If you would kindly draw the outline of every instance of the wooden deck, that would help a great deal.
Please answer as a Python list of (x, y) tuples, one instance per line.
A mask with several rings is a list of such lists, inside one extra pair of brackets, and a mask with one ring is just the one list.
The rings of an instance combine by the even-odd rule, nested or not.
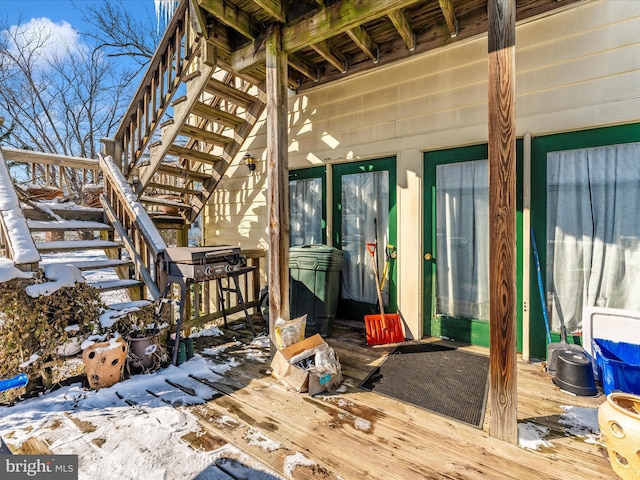
[[(538, 450), (526, 449), (494, 439), (487, 434), (491, 411), (486, 411), (484, 429), (477, 429), (393, 399), (359, 389), (358, 385), (393, 347), (389, 346), (368, 347), (364, 343), (364, 331), (339, 324), (327, 341), (339, 354), (344, 376), (343, 388), (337, 393), (311, 397), (305, 393), (289, 391), (270, 375), (268, 350), (262, 352), (264, 363), (256, 359), (256, 348), (249, 345), (251, 338), (245, 331), (229, 329), (223, 337), (206, 337), (198, 342), (200, 347), (227, 346), (218, 358), (222, 364), (232, 357), (242, 364), (226, 372), (224, 380), (214, 386), (222, 394), (201, 406), (189, 407), (209, 434), (211, 444), (231, 443), (264, 464), (266, 468), (286, 478), (301, 479), (520, 479), (598, 479), (617, 478), (610, 466), (605, 446), (586, 443), (583, 437), (571, 436), (560, 423), (563, 405), (597, 409), (606, 397), (576, 397), (559, 390), (538, 364), (518, 363), (518, 419), (547, 427), (550, 433), (545, 437), (553, 446)], [(295, 458), (310, 462), (308, 466), (287, 466)], [(488, 352), (474, 347), (473, 351)]]

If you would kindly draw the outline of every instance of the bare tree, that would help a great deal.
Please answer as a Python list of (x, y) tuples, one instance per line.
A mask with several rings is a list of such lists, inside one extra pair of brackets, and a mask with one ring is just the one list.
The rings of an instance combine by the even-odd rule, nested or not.
[(85, 35), (93, 40), (96, 49), (100, 50), (110, 57), (127, 57), (135, 62), (139, 67), (138, 72), (145, 67), (154, 54), (163, 32), (159, 32), (155, 21), (150, 16), (138, 17), (130, 14), (122, 0), (104, 0), (100, 6), (90, 5), (81, 10), (83, 18), (87, 25), (94, 27), (91, 31), (87, 31)]
[[(0, 25), (0, 117), (4, 117), (5, 128), (0, 131), (0, 143), (15, 148), (96, 159), (100, 147), (99, 138), (110, 137), (117, 127), (137, 85), (135, 80), (152, 55), (159, 38), (152, 18), (138, 19), (128, 12), (122, 1), (115, 2), (104, 0), (102, 8), (90, 6), (82, 10), (86, 22), (94, 27), (84, 35), (67, 25), (41, 21), (19, 22), (18, 26)], [(82, 181), (70, 171), (65, 173), (74, 200), (80, 200)], [(56, 183), (59, 179), (49, 177), (49, 182)]]

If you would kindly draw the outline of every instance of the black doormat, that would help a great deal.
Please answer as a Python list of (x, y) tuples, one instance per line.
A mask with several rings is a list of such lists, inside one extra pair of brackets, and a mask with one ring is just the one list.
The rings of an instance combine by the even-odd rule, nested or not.
[(391, 397), (476, 427), (482, 428), (487, 398), (488, 384), (489, 357), (460, 350), (436, 343), (414, 344), (400, 345), (361, 383), (360, 388)]

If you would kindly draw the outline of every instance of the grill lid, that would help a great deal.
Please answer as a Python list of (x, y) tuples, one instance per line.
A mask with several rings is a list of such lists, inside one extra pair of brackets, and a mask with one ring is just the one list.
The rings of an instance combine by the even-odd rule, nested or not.
[(223, 246), (186, 247), (174, 247), (166, 249), (166, 258), (167, 262), (186, 264), (201, 264), (219, 262), (227, 262), (233, 264), (237, 264), (240, 259), (240, 248), (227, 245)]

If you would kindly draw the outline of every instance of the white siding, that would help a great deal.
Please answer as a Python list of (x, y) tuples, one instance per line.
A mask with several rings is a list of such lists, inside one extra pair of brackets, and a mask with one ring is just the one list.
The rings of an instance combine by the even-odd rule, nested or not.
[[(423, 271), (415, 265), (422, 265), (422, 151), (487, 142), (487, 39), (483, 36), (422, 55), (398, 65), (384, 68), (291, 97), (289, 141), (290, 169), (393, 155), (398, 159), (398, 246), (399, 306), (414, 336), (422, 335), (421, 288)], [(551, 133), (640, 121), (640, 0), (594, 0), (518, 26), (516, 33), (516, 112), (518, 137), (530, 132), (534, 136)], [(251, 248), (258, 246), (267, 248), (266, 202), (264, 191), (266, 184), (264, 157), (266, 126), (263, 118), (245, 147), (258, 159), (257, 170), (248, 178), (244, 165), (230, 171), (211, 203), (206, 221), (206, 241), (211, 244), (232, 243)]]

